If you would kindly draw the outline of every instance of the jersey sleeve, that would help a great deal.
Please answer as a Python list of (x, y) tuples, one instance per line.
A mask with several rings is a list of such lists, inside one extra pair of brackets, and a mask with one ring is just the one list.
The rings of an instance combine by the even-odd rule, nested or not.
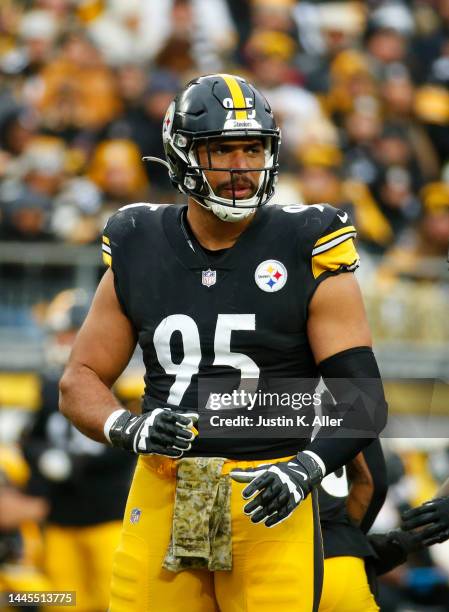
[(165, 206), (143, 202), (128, 204), (121, 207), (109, 218), (104, 228), (102, 238), (102, 251), (103, 261), (105, 265), (111, 267), (114, 272), (121, 266), (128, 264), (126, 253), (130, 244), (134, 241), (137, 229), (142, 226), (148, 226), (148, 213), (153, 214), (159, 209), (164, 210)]
[(331, 207), (327, 207), (326, 216), (330, 217), (330, 221), (320, 233), (314, 239), (310, 256), (310, 262), (312, 275), (315, 280), (325, 278), (331, 274), (354, 271), (359, 266), (359, 257), (354, 244), (354, 239), (356, 236), (356, 230), (352, 223), (348, 213), (342, 211)]
[(297, 216), (299, 226), (298, 231), (302, 265), (304, 269), (303, 290), (305, 294), (305, 302), (306, 308), (320, 283), (328, 277), (342, 273), (355, 271), (359, 264), (359, 257), (354, 244), (356, 230), (348, 213), (326, 204), (307, 205)]
[(158, 204), (140, 202), (126, 205), (117, 210), (108, 220), (103, 231), (102, 242), (102, 250), (103, 260), (106, 266), (110, 267), (113, 273), (115, 291), (124, 314), (134, 323), (134, 315), (133, 288), (135, 276), (151, 250), (154, 235), (159, 232), (163, 211), (167, 208)]
[(134, 204), (124, 206), (119, 209), (113, 214), (109, 218), (104, 228), (102, 238), (102, 254), (104, 264), (112, 269), (114, 273), (120, 269), (126, 261), (126, 252), (129, 242), (133, 240), (133, 235), (137, 223), (141, 222), (141, 210), (144, 205)]
[(110, 245), (110, 238), (107, 236), (106, 231), (106, 227), (105, 229), (102, 238), (102, 254), (103, 262), (106, 266), (111, 267), (112, 265), (112, 253)]
[(103, 263), (107, 266), (111, 268), (113, 267), (113, 256), (115, 260), (118, 254), (117, 251), (120, 247), (123, 237), (122, 238), (123, 230), (122, 225), (118, 217), (118, 213), (114, 213), (108, 220), (104, 228), (102, 238), (102, 253)]
[(124, 287), (126, 284), (125, 280), (126, 276), (126, 260), (125, 249), (128, 238), (129, 230), (126, 215), (120, 209), (110, 217), (107, 222), (103, 231), (102, 240), (102, 256), (104, 264), (113, 270), (114, 284), (116, 294), (122, 309), (125, 314), (127, 313)]

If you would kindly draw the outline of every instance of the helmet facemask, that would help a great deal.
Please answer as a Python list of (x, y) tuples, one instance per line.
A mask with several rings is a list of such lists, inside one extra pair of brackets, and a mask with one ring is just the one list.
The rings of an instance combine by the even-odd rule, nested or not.
[[(236, 222), (246, 218), (254, 213), (256, 209), (266, 204), (273, 195), (278, 172), (277, 159), (278, 141), (271, 135), (262, 135), (260, 131), (252, 133), (248, 131), (242, 134), (231, 133), (212, 136), (199, 136), (188, 140), (185, 136), (177, 137), (178, 143), (183, 144), (187, 152), (181, 151), (188, 161), (182, 184), (178, 186), (182, 191), (189, 194), (197, 203), (211, 211), (222, 220)], [(262, 167), (248, 168), (217, 167), (213, 162), (213, 153), (211, 149), (211, 143), (218, 140), (242, 140), (245, 139), (261, 139), (264, 149), (264, 163)], [(222, 197), (215, 192), (206, 175), (207, 172), (222, 173), (230, 180), (225, 182), (232, 189), (232, 198)], [(240, 182), (249, 182), (244, 175), (259, 173), (258, 185), (253, 184), (254, 189), (250, 198), (237, 198), (236, 191)], [(206, 165), (199, 164), (198, 147), (201, 143), (205, 145), (207, 157)]]

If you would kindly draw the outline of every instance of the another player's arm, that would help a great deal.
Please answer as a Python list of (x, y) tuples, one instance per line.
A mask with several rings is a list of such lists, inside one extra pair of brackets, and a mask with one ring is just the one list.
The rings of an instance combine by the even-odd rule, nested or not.
[(67, 366), (60, 383), (60, 410), (84, 434), (100, 442), (106, 442), (103, 429), (105, 421), (113, 412), (122, 407), (110, 389), (130, 360), (136, 345), (136, 336), (130, 321), (123, 313), (116, 295), (112, 270), (108, 269), (100, 282), (88, 315), (77, 337)]
[(438, 490), (432, 500), (426, 502), (417, 508), (413, 508), (402, 513), (402, 522), (400, 528), (385, 534), (374, 534), (369, 536), (370, 543), (376, 552), (377, 558), (372, 560), (372, 564), (377, 574), (381, 575), (406, 562), (408, 555), (438, 543), (442, 543), (449, 539), (449, 478)]
[(385, 500), (388, 486), (385, 461), (380, 441), (375, 439), (346, 466), (350, 483), (350, 489), (346, 504), (348, 514), (354, 523), (361, 527), (362, 531), (368, 532), (372, 525)]
[(347, 465), (347, 472), (350, 483), (350, 488), (348, 497), (346, 501), (346, 506), (347, 512), (353, 523), (360, 526), (363, 518), (368, 510), (371, 500), (373, 496), (374, 486), (372, 475), (369, 470), (364, 459), (362, 451)]

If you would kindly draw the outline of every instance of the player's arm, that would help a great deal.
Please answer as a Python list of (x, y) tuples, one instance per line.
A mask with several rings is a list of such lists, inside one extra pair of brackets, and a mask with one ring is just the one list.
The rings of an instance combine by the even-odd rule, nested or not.
[(363, 452), (360, 452), (347, 466), (347, 472), (350, 485), (349, 493), (346, 502), (346, 507), (348, 515), (354, 524), (359, 526), (369, 507), (374, 491), (374, 484), (372, 479), (372, 475), (367, 466), (363, 456)]
[(69, 362), (60, 383), (60, 410), (84, 434), (100, 442), (106, 442), (129, 451), (141, 454), (160, 454), (172, 457), (179, 457), (190, 448), (194, 435), (192, 429), (194, 415), (184, 416), (159, 408), (138, 417), (122, 407), (111, 391), (111, 387), (128, 364), (136, 345), (136, 335), (130, 321), (123, 312), (118, 301), (114, 285), (113, 272), (108, 269), (99, 285), (90, 310), (74, 344)]
[(439, 488), (433, 499), (422, 504), (421, 506), (407, 510), (402, 513), (402, 529), (411, 533), (417, 533), (424, 534), (427, 539), (426, 545), (444, 541), (449, 538), (449, 478)]
[(405, 563), (409, 554), (420, 551), (435, 544), (444, 542), (449, 539), (449, 497), (436, 497), (416, 508), (410, 509), (402, 514), (402, 528), (383, 534), (374, 534), (369, 536), (369, 540), (378, 557), (371, 562), (378, 576), (390, 571), (399, 565)]
[(410, 509), (402, 513), (402, 519), (401, 528), (385, 534), (374, 534), (368, 537), (377, 555), (377, 559), (373, 560), (373, 566), (378, 576), (390, 571), (399, 565), (405, 563), (409, 554), (419, 551), (434, 544), (444, 542), (449, 539), (449, 478), (439, 488), (433, 499), (415, 508)]
[[(376, 437), (386, 424), (386, 405), (378, 367), (371, 348), (371, 337), (359, 287), (352, 274), (340, 273), (353, 271), (358, 266), (358, 256), (353, 243), (355, 232), (347, 214), (332, 208), (319, 205), (310, 209), (309, 227), (319, 227), (318, 234), (312, 234), (312, 243), (304, 244), (303, 255), (310, 266), (310, 281), (306, 291), (309, 297), (308, 322), (307, 331), (310, 345), (322, 376), (336, 401), (340, 413), (331, 415), (342, 419), (339, 429), (322, 427), (314, 440), (292, 460), (253, 469), (234, 471), (230, 475), (236, 480), (249, 483), (242, 493), (245, 499), (253, 498), (243, 509), (255, 523), (264, 521), (269, 528), (286, 519), (309, 493), (319, 484), (325, 475), (346, 464)], [(362, 407), (353, 405), (354, 390), (362, 399)], [(347, 379), (358, 380), (354, 385), (347, 385)]]
[(136, 337), (132, 325), (122, 311), (115, 292), (112, 270), (108, 269), (100, 282), (87, 317), (76, 338), (70, 358), (60, 383), (60, 410), (84, 434), (100, 442), (106, 442), (103, 429), (105, 421), (116, 410), (122, 408), (111, 390), (112, 386), (128, 364), (136, 345)]
[[(376, 403), (378, 411), (385, 413), (376, 416), (376, 426), (383, 428), (386, 415), (386, 407), (379, 372), (371, 347), (371, 337), (358, 284), (351, 274), (344, 274), (336, 276), (331, 276), (319, 285), (310, 303), (308, 329), (309, 341), (323, 377), (337, 401), (347, 400), (345, 394), (346, 384), (334, 385), (332, 379), (375, 379), (374, 389), (369, 384), (370, 402)], [(265, 522), (266, 526), (273, 526), (286, 519), (303, 499), (319, 484), (325, 475), (346, 464), (371, 442), (376, 433), (363, 415), (356, 415), (355, 422), (353, 409), (342, 413), (342, 429), (325, 430), (325, 435), (320, 438), (321, 430), (316, 438), (292, 460), (253, 470), (232, 471), (231, 475), (236, 480), (249, 483), (242, 493), (245, 498), (253, 497), (244, 509), (254, 523)], [(354, 428), (354, 424), (368, 428), (367, 437), (345, 437), (343, 431)]]
[(309, 445), (305, 451), (316, 455), (324, 465), (325, 472), (331, 472), (350, 461), (378, 435), (386, 424), (387, 408), (379, 371), (371, 346), (371, 337), (366, 317), (361, 294), (357, 281), (351, 274), (343, 274), (336, 276), (331, 276), (319, 285), (311, 300), (309, 308), (308, 331), (309, 341), (321, 374), (327, 386), (337, 402), (336, 415), (342, 419), (338, 428), (321, 428), (317, 436)]
[(372, 525), (384, 502), (388, 488), (385, 461), (380, 441), (375, 439), (347, 465), (347, 471), (350, 482), (350, 489), (346, 504), (348, 514), (353, 522), (359, 526), (366, 533)]
[(42, 497), (33, 496), (27, 495), (16, 489), (10, 486), (0, 487), (0, 531), (9, 531), (20, 527), (22, 523), (29, 521), (36, 522), (40, 522), (44, 520), (48, 514), (49, 508), (47, 501)]
[(372, 340), (361, 293), (358, 283), (353, 274), (347, 273), (329, 277), (319, 284), (309, 304), (308, 321), (307, 331), (310, 345), (314, 355), (315, 361), (319, 364), (327, 359), (344, 351), (356, 347), (372, 347)]

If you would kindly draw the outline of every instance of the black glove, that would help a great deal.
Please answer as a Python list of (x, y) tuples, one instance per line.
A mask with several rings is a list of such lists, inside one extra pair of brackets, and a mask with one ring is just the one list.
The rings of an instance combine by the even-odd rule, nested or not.
[(413, 534), (419, 537), (424, 546), (430, 546), (437, 543), (441, 543), (449, 539), (449, 496), (434, 499), (423, 504), (417, 508), (413, 508), (402, 513), (402, 530), (409, 531), (421, 528), (417, 531), (413, 531)]
[(418, 533), (410, 532), (405, 532), (400, 529), (383, 534), (372, 534), (368, 536), (369, 542), (377, 555), (370, 560), (370, 565), (379, 576), (390, 571), (394, 568), (406, 562), (409, 554), (423, 549), (424, 545), (419, 537)]
[(278, 463), (261, 465), (255, 468), (231, 470), (230, 475), (237, 482), (251, 483), (242, 492), (243, 499), (248, 499), (258, 493), (244, 508), (245, 514), (249, 515), (253, 523), (265, 522), (266, 527), (272, 527), (288, 518), (299, 504), (321, 481), (323, 477), (322, 469), (312, 456), (301, 451), (296, 458)]
[(390, 542), (395, 545), (407, 556), (412, 553), (422, 550), (425, 546), (423, 539), (420, 534), (424, 532), (408, 532), (398, 529), (388, 533), (387, 536)]
[(105, 425), (105, 434), (113, 446), (125, 449), (138, 454), (155, 454), (178, 458), (191, 448), (191, 443), (197, 433), (193, 425), (198, 419), (198, 414), (194, 413), (179, 414), (168, 409), (157, 408), (152, 411), (138, 416), (126, 410), (116, 411), (116, 419), (112, 414)]

